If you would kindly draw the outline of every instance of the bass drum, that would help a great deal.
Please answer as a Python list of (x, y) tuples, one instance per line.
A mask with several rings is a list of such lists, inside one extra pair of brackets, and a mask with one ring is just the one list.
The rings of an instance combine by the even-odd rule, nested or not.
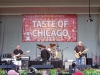
[(60, 60), (61, 58), (61, 52), (57, 51), (55, 51), (55, 59), (56, 59)]

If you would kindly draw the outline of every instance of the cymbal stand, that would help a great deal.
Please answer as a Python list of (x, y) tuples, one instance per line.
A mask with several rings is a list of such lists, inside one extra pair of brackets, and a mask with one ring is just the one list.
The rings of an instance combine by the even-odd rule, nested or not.
[(37, 52), (38, 54), (37, 49), (37, 39), (36, 42), (36, 58), (37, 56)]
[(67, 47), (61, 50), (61, 51), (62, 63), (62, 69), (63, 67), (63, 51), (69, 47)]

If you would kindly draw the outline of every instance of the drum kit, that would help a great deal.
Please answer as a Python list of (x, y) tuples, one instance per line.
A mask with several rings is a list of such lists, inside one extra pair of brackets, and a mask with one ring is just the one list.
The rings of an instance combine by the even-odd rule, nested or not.
[[(60, 60), (61, 58), (61, 50), (58, 44), (54, 44), (50, 43), (48, 47), (46, 48), (49, 52), (50, 54), (50, 58), (48, 59), (53, 60)], [(40, 53), (46, 46), (45, 46), (41, 44), (37, 44), (37, 48), (39, 49)]]

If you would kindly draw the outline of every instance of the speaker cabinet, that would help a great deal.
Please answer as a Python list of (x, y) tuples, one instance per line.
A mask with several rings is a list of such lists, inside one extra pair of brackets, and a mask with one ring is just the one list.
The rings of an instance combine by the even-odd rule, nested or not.
[(22, 69), (28, 69), (28, 67), (29, 61), (26, 60), (22, 60)]
[(65, 69), (68, 69), (70, 64), (71, 66), (72, 64), (72, 62), (65, 62)]
[(92, 58), (87, 58), (86, 61), (87, 66), (88, 65), (92, 65), (93, 63), (92, 62)]

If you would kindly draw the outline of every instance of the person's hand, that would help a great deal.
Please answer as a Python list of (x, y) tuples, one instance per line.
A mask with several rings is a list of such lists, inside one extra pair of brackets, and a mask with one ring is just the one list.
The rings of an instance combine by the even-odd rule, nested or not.
[(27, 54), (25, 53), (24, 51), (23, 55)]

